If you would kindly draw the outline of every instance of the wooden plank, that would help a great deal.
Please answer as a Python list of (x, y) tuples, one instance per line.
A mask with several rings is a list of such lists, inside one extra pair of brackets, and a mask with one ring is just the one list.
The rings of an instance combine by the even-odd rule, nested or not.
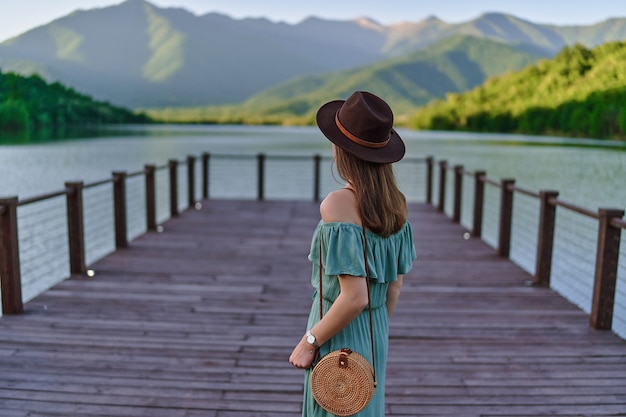
[[(292, 348), (305, 329), (311, 298), (309, 251), (312, 232), (319, 219), (318, 204), (307, 202), (207, 201), (201, 211), (187, 211), (164, 224), (164, 233), (150, 232), (92, 266), (96, 277), (73, 276), (25, 305), (25, 315), (0, 317), (0, 415), (10, 417), (66, 416), (283, 417), (300, 415), (303, 375), (286, 362)], [(402, 297), (390, 325), (390, 353), (387, 376), (387, 416), (611, 416), (626, 415), (626, 343), (611, 333), (589, 330), (587, 315), (549, 289), (527, 286), (532, 277), (479, 240), (462, 238), (465, 230), (427, 205), (411, 205), (411, 216), (419, 258), (405, 280)]]

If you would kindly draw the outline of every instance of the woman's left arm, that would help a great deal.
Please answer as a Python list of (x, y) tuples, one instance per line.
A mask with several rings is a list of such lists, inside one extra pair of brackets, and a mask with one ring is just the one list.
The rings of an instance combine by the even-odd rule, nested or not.
[(387, 290), (386, 307), (388, 312), (388, 316), (391, 317), (391, 316), (395, 310), (400, 294), (403, 283), (403, 275), (398, 275), (396, 281), (390, 283)]

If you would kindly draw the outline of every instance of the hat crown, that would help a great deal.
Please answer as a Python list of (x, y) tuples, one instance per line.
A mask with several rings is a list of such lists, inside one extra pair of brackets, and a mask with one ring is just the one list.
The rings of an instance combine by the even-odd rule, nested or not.
[(393, 114), (391, 109), (385, 101), (371, 93), (363, 91), (357, 91), (346, 100), (334, 100), (326, 103), (319, 108), (316, 117), (317, 125), (325, 136), (337, 146), (363, 160), (375, 163), (391, 163), (399, 161), (405, 155), (405, 145), (393, 126)]
[(337, 120), (342, 126), (346, 130), (352, 135), (364, 142), (368, 142), (374, 145), (383, 145), (388, 142), (393, 126), (393, 112), (386, 102), (373, 94), (359, 91), (352, 94), (340, 108), (337, 114)]

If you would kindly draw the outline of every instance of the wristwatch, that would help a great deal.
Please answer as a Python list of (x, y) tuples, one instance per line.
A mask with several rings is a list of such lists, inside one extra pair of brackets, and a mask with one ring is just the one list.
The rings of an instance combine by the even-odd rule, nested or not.
[(308, 331), (307, 331), (305, 335), (307, 343), (311, 344), (315, 349), (319, 348), (319, 345), (317, 344), (316, 337), (312, 334), (310, 330)]

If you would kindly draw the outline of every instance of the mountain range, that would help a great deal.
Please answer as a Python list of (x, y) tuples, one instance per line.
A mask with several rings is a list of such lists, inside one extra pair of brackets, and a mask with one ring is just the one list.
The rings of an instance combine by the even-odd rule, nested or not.
[[(590, 47), (609, 41), (626, 39), (626, 18), (616, 18), (588, 26), (559, 26), (533, 23), (507, 14), (489, 13), (467, 22), (452, 24), (433, 17), (417, 22), (407, 22), (386, 26), (368, 18), (340, 21), (308, 18), (297, 24), (275, 22), (262, 18), (234, 19), (222, 14), (210, 13), (199, 16), (181, 8), (160, 8), (144, 0), (128, 0), (115, 6), (78, 11), (0, 43), (0, 69), (26, 75), (36, 73), (50, 81), (58, 81), (98, 99), (133, 108), (223, 105), (263, 99), (265, 90), (283, 94), (309, 92), (306, 86), (337, 84), (357, 86), (356, 78), (340, 80), (336, 77), (354, 77), (357, 68), (359, 73), (379, 74), (394, 66), (394, 77), (402, 66), (404, 78), (412, 80), (402, 88), (403, 78), (396, 86), (407, 106), (431, 97), (472, 87), (494, 73), (515, 69), (530, 62), (553, 56), (565, 46), (577, 43)], [(493, 65), (461, 65), (467, 54), (448, 49), (445, 60), (431, 51), (449, 42), (467, 50), (466, 36), (489, 42), (492, 54), (478, 58)], [(517, 59), (497, 59), (506, 46)], [(444, 69), (468, 74), (440, 76)], [(303, 82), (298, 88), (293, 84)]]
[(258, 93), (239, 105), (148, 109), (148, 114), (159, 120), (175, 122), (198, 122), (260, 124), (265, 123), (288, 124), (313, 124), (316, 111), (320, 104), (329, 100), (348, 97), (355, 90), (368, 90), (384, 98), (394, 110), (397, 122), (404, 123), (416, 109), (434, 99), (444, 97), (447, 93), (467, 91), (481, 84), (488, 78), (508, 71), (521, 69), (537, 61), (540, 57), (517, 48), (495, 41), (468, 36), (457, 35), (443, 40), (422, 50), (371, 64), (329, 74), (298, 77)]

